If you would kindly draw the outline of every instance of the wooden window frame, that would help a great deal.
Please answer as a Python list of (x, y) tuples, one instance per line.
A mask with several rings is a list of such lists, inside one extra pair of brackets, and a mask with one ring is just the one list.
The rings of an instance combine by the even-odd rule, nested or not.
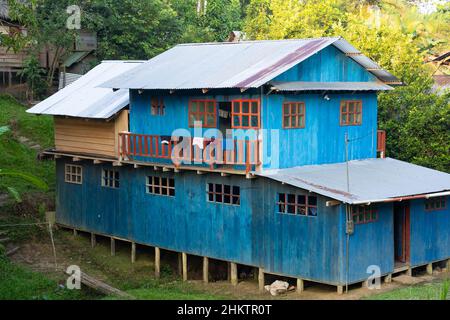
[[(200, 120), (197, 119), (199, 118), (203, 118), (202, 123), (202, 127), (205, 128), (216, 128), (217, 126), (217, 101), (214, 99), (191, 99), (190, 101), (189, 99), (188, 116), (188, 124), (190, 128), (195, 127), (195, 122)], [(192, 105), (193, 103), (197, 103), (197, 107), (198, 107), (198, 103), (204, 103), (204, 111), (198, 111), (200, 110), (193, 111)], [(212, 102), (214, 106), (214, 108), (213, 112), (208, 112), (208, 103)], [(211, 124), (207, 122), (208, 116), (213, 116), (214, 118), (214, 122), (215, 123)], [(194, 115), (195, 120), (194, 120), (192, 124), (190, 120), (191, 119), (191, 115)]]
[[(150, 175), (146, 177), (146, 193), (154, 195), (171, 197), (175, 197), (175, 179), (170, 177), (166, 177)], [(162, 182), (165, 181), (165, 184)], [(172, 186), (171, 184), (172, 181)]]
[(154, 116), (164, 116), (165, 114), (165, 106), (163, 97), (152, 97), (151, 100), (151, 115)]
[[(439, 211), (447, 209), (447, 197), (445, 196), (439, 196), (441, 197), (436, 197), (425, 199), (424, 207), (426, 212), (430, 212)], [(439, 203), (440, 206), (442, 204), (442, 200), (444, 202), (444, 206), (436, 207), (435, 205), (432, 209), (430, 206), (430, 203), (437, 204), (435, 203)]]
[(102, 169), (101, 183), (102, 187), (108, 188), (117, 189), (120, 187), (120, 174), (118, 170), (110, 169)]
[[(362, 125), (363, 115), (363, 105), (362, 100), (342, 100), (340, 104), (340, 125), (343, 126), (357, 126)], [(354, 104), (354, 108), (353, 112), (350, 112), (350, 103)], [(350, 122), (350, 115), (353, 115), (353, 122)], [(344, 120), (344, 114), (346, 118), (346, 121), (342, 121)], [(356, 120), (358, 119), (357, 115), (359, 115), (359, 122)], [(345, 112), (344, 110), (345, 107)]]
[[(351, 211), (352, 219), (355, 225), (358, 225), (372, 223), (377, 222), (379, 218), (378, 209), (372, 206), (362, 205), (355, 205), (351, 207)], [(367, 215), (369, 215), (369, 218), (367, 218)], [(362, 220), (361, 218), (362, 215)]]
[(66, 183), (79, 184), (80, 186), (83, 182), (83, 167), (79, 165), (67, 164), (65, 164), (65, 168), (64, 172), (65, 180)]
[[(261, 114), (260, 99), (237, 99), (230, 102), (232, 103), (231, 110), (231, 129), (261, 129)], [(243, 106), (246, 101), (249, 105), (248, 112), (243, 112)], [(256, 113), (252, 111), (252, 105), (253, 101), (257, 103), (257, 111)], [(253, 126), (251, 123), (252, 117), (257, 117), (257, 126)], [(248, 125), (246, 126), (243, 125), (243, 118), (248, 116)], [(239, 125), (235, 125), (235, 117), (239, 117)], [(237, 112), (235, 108), (235, 103), (239, 103), (239, 111)]]
[[(207, 198), (207, 202), (214, 203), (218, 203), (228, 205), (236, 206), (240, 206), (241, 200), (241, 190), (240, 186), (216, 183), (206, 183)], [(229, 192), (225, 191), (226, 187), (229, 188)], [(235, 188), (239, 191), (235, 194)], [(224, 201), (228, 197), (230, 201)], [(220, 191), (218, 191), (218, 186), (220, 186)]]
[[(302, 194), (290, 193), (278, 193), (277, 208), (278, 213), (298, 216), (311, 217), (318, 217), (318, 197), (315, 195)], [(310, 204), (310, 198), (315, 198), (316, 204), (314, 205)], [(299, 197), (305, 197), (304, 203), (299, 203)], [(289, 202), (289, 197), (294, 197), (294, 202)], [(289, 207), (294, 207), (294, 212), (289, 212)], [(315, 214), (310, 214), (315, 208)], [(303, 208), (305, 214), (300, 213)], [(284, 198), (284, 200), (281, 199)]]
[[(282, 127), (285, 129), (301, 129), (305, 128), (306, 119), (305, 114), (306, 116), (306, 106), (304, 102), (284, 102), (282, 105)], [(289, 125), (285, 124), (285, 118), (289, 119)], [(292, 108), (294, 105), (296, 108), (295, 113), (292, 113)], [(286, 106), (290, 110), (286, 114)], [(297, 125), (293, 125), (293, 119), (297, 120), (294, 123)], [(302, 119), (301, 121), (300, 123), (300, 119)]]

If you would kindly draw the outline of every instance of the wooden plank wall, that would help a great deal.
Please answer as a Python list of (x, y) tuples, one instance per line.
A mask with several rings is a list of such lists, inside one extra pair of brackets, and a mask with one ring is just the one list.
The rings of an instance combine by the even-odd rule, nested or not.
[(55, 146), (58, 151), (73, 152), (109, 156), (116, 158), (118, 149), (118, 140), (117, 136), (119, 131), (127, 131), (128, 125), (128, 111), (123, 111), (115, 119), (110, 121), (100, 120), (89, 120), (83, 119), (55, 117)]

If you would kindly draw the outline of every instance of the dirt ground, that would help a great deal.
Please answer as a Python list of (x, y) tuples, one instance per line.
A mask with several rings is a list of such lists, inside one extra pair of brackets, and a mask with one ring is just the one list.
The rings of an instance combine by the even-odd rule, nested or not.
[[(89, 233), (80, 233), (75, 238), (71, 230), (59, 229), (55, 234), (55, 241), (57, 266), (55, 269), (55, 260), (50, 239), (37, 239), (20, 244), (21, 249), (10, 258), (15, 262), (28, 267), (35, 271), (40, 272), (64, 284), (66, 277), (63, 272), (69, 265), (79, 265), (82, 271), (122, 290), (138, 288), (145, 282), (155, 283), (179, 283), (177, 254), (168, 252), (161, 252), (162, 280), (155, 280), (153, 274), (153, 248), (137, 245), (136, 263), (132, 264), (130, 260), (130, 244), (116, 240), (116, 256), (111, 257), (109, 238), (97, 237), (97, 245), (91, 249)], [(211, 268), (217, 270), (222, 279), (205, 284), (201, 280), (201, 259), (189, 257), (188, 284), (197, 291), (205, 293), (212, 297), (217, 296), (233, 299), (263, 299), (336, 300), (359, 299), (409, 285), (395, 281), (391, 283), (382, 283), (381, 289), (370, 290), (359, 285), (350, 286), (348, 293), (341, 295), (336, 294), (336, 287), (306, 282), (304, 292), (299, 294), (294, 291), (273, 298), (268, 292), (259, 293), (257, 280), (253, 277), (239, 281), (238, 286), (232, 286), (223, 274), (223, 270), (219, 266), (213, 264)], [(419, 274), (413, 278), (419, 281), (433, 281), (445, 276), (445, 272), (435, 272), (433, 276)], [(266, 275), (266, 283), (270, 283), (278, 277)]]

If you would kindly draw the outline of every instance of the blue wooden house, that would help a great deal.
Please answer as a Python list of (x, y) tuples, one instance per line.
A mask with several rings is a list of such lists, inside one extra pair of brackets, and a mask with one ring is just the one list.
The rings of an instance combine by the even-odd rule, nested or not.
[(271, 274), (295, 278), (300, 292), (305, 281), (334, 285), (341, 294), (345, 285), (366, 281), (373, 265), (388, 282), (393, 274), (426, 265), (428, 270), (450, 258), (450, 174), (437, 171), (385, 157), (385, 132), (377, 130), (377, 94), (401, 82), (340, 37), (293, 40), (187, 44), (178, 45), (146, 62), (105, 61), (79, 80), (33, 108), (28, 112), (55, 115), (55, 148), (45, 152), (57, 158), (57, 222), (63, 226), (92, 233), (118, 239), (155, 247), (156, 273), (159, 274), (160, 249), (180, 252), (184, 279), (187, 279), (188, 256), (203, 256), (205, 281), (208, 281), (208, 261), (219, 260), (229, 263), (232, 283), (237, 284), (240, 267), (247, 266), (258, 268), (260, 288), (264, 285), (264, 274)]

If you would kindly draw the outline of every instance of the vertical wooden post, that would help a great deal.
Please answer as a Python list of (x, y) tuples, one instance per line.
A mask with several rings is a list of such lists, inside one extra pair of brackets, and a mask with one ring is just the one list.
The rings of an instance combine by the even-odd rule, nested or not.
[(203, 281), (204, 283), (208, 283), (209, 281), (209, 261), (208, 257), (203, 257)]
[(258, 271), (258, 280), (259, 292), (264, 292), (265, 279), (264, 276), (264, 270), (263, 268), (259, 268)]
[(450, 259), (448, 259), (446, 263), (446, 268), (448, 273), (450, 273)]
[(428, 275), (432, 275), (433, 273), (433, 265), (434, 264), (431, 263), (427, 264), (426, 269)]
[(344, 292), (344, 286), (340, 285), (338, 285), (337, 288), (337, 293), (338, 295), (342, 295)]
[(73, 236), (76, 237), (77, 237), (78, 233), (76, 229), (73, 229)]
[(386, 275), (384, 282), (385, 280), (385, 283), (391, 283), (392, 281), (392, 274), (387, 274), (389, 275)]
[(238, 278), (237, 265), (236, 263), (230, 263), (230, 267), (231, 275), (230, 273), (231, 279), (231, 283), (233, 286), (237, 286), (238, 282)]
[(91, 233), (91, 246), (93, 249), (96, 245), (96, 235), (93, 233)]
[(135, 263), (136, 259), (136, 244), (137, 243), (133, 242), (131, 244), (131, 263)]
[(115, 239), (111, 237), (110, 242), (110, 246), (111, 256), (115, 256)]
[(188, 275), (187, 258), (187, 254), (183, 252), (182, 255), (182, 269), (183, 281), (187, 281), (188, 279)]
[(160, 249), (157, 247), (155, 247), (155, 276), (158, 280), (160, 277)]
[(297, 293), (302, 293), (304, 290), (304, 283), (303, 279), (298, 278), (297, 281)]

